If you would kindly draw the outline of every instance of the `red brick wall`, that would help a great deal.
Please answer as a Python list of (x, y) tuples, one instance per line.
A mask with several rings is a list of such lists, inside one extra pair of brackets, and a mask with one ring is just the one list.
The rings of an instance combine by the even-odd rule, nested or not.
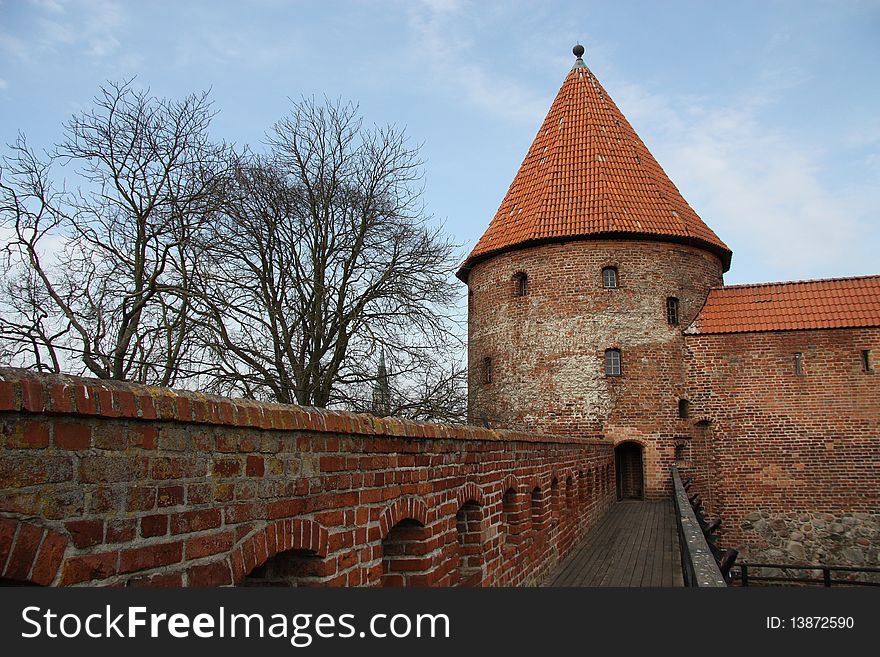
[(49, 585), (219, 585), (291, 576), (301, 585), (457, 585), (519, 585), (536, 583), (601, 516), (613, 499), (612, 445), (599, 440), (406, 422), (400, 420), (259, 403), (69, 377), (38, 377), (19, 370), (0, 370), (0, 578)]
[[(878, 566), (880, 562), (880, 367), (880, 329), (868, 328), (686, 336), (689, 357), (694, 467), (682, 471), (692, 475), (708, 506), (723, 519), (723, 543), (743, 550), (747, 559)], [(875, 359), (875, 372), (864, 372), (861, 361), (862, 349), (871, 349)], [(803, 353), (803, 375), (795, 374), (794, 353)]]
[[(670, 494), (669, 466), (674, 462), (675, 437), (688, 434), (688, 423), (678, 419), (678, 400), (686, 391), (683, 330), (700, 310), (710, 287), (722, 283), (721, 264), (715, 256), (698, 249), (671, 243), (617, 240), (588, 240), (538, 246), (501, 254), (475, 266), (469, 276), (469, 410), (474, 422), (486, 417), (493, 426), (575, 435), (600, 433), (616, 444), (631, 439), (644, 445), (646, 497), (655, 498)], [(604, 353), (607, 348), (618, 348), (622, 351), (623, 376), (605, 377)], [(680, 326), (668, 326), (666, 318), (666, 298), (672, 296), (680, 300)], [(618, 267), (619, 289), (603, 289), (601, 271), (606, 265)], [(520, 271), (529, 275), (529, 296), (515, 296), (514, 276)], [(483, 383), (483, 361), (492, 358), (493, 383)]]

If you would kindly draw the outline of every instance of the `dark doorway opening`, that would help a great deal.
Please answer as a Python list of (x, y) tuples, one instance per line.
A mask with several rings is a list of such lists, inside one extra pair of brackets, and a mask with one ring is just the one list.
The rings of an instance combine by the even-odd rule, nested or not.
[(619, 444), (615, 449), (617, 496), (618, 500), (635, 499), (644, 499), (643, 447), (639, 443), (627, 441)]

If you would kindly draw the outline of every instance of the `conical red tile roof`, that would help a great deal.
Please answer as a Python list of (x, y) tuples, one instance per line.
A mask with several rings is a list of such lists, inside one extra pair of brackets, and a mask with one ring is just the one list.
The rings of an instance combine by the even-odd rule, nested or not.
[(565, 80), (521, 166), (488, 228), (457, 273), (458, 277), (466, 281), (471, 267), (478, 262), (499, 253), (544, 242), (565, 239), (613, 238), (666, 240), (698, 246), (718, 255), (727, 271), (732, 252), (691, 208), (589, 69), (579, 60)]

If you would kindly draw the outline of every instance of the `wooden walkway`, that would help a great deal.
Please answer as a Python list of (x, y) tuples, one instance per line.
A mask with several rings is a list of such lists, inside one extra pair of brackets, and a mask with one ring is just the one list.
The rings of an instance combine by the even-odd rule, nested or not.
[(657, 501), (618, 501), (608, 513), (546, 578), (542, 586), (593, 587), (683, 587), (678, 539), (672, 500)]

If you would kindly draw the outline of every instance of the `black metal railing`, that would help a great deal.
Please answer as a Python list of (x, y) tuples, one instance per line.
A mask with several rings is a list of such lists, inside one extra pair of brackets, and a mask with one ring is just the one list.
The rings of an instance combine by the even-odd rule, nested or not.
[[(816, 565), (782, 564), (743, 562), (731, 569), (730, 583), (745, 587), (756, 584), (767, 583), (786, 584), (800, 586), (880, 586), (880, 568), (866, 568), (820, 564)], [(836, 572), (854, 575), (864, 574), (874, 579), (857, 579), (853, 577), (835, 578), (832, 574)], [(792, 571), (806, 573), (803, 577), (796, 576)], [(762, 574), (769, 569), (772, 574)], [(816, 573), (821, 573), (821, 577), (817, 577)]]
[(737, 555), (736, 551), (721, 551), (715, 544), (715, 534), (720, 526), (720, 519), (708, 521), (698, 495), (689, 495), (689, 482), (682, 482), (676, 467), (672, 466), (673, 498), (675, 506), (683, 573), (686, 586), (701, 587), (723, 587), (727, 585), (729, 570)]

